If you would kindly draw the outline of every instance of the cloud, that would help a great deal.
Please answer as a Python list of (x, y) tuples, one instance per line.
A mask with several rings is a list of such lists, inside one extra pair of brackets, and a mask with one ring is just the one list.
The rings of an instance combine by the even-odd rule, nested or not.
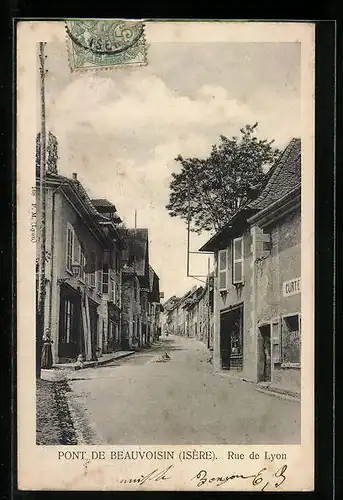
[(236, 101), (228, 99), (225, 88), (206, 85), (200, 88), (198, 94), (193, 98), (178, 95), (167, 87), (165, 83), (158, 77), (150, 75), (140, 79), (138, 74), (133, 74), (128, 81), (99, 78), (95, 76), (82, 76), (68, 85), (55, 100), (49, 111), (52, 122), (66, 133), (86, 124), (93, 128), (95, 134), (125, 134), (134, 132), (145, 135), (154, 134), (155, 136), (171, 134), (181, 130), (198, 128), (203, 129), (224, 124), (229, 120), (238, 119), (248, 121), (253, 119), (253, 115), (247, 106)]

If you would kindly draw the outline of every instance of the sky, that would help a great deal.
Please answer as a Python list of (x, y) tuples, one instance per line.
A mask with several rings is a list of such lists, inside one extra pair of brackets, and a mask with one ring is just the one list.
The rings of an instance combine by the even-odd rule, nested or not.
[[(160, 277), (160, 288), (166, 299), (173, 294), (181, 296), (194, 285), (202, 285), (199, 281), (186, 277), (186, 225), (182, 220), (170, 217), (165, 207), (169, 199), (169, 186), (172, 172), (178, 172), (179, 166), (173, 159), (179, 154), (186, 156), (206, 157), (221, 135), (239, 135), (239, 129), (246, 124), (259, 123), (258, 136), (263, 139), (275, 139), (275, 145), (282, 149), (292, 137), (300, 137), (301, 118), (300, 99), (300, 43), (150, 43), (148, 50), (148, 66), (120, 68), (104, 71), (70, 72), (64, 43), (48, 43), (46, 66), (48, 70), (46, 84), (47, 128), (57, 136), (59, 147), (59, 174), (70, 176), (74, 171), (92, 198), (106, 198), (115, 204), (120, 216), (128, 227), (133, 227), (135, 210), (137, 210), (137, 226), (149, 228), (149, 243), (150, 263)], [(207, 257), (193, 254), (190, 260), (191, 274), (207, 274)], [(191, 235), (191, 250), (196, 251), (211, 235)]]

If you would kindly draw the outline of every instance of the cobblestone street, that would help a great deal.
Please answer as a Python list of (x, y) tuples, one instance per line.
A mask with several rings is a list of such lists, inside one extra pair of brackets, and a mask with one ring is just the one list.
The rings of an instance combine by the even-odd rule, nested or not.
[[(72, 390), (71, 397), (85, 408), (90, 422), (105, 443), (131, 445), (160, 444), (295, 444), (300, 442), (300, 403), (257, 392), (252, 384), (214, 371), (208, 351), (202, 343), (192, 339), (170, 336), (161, 339), (160, 344), (152, 348), (100, 367), (70, 372), (69, 383)], [(171, 359), (162, 360), (166, 351)]]

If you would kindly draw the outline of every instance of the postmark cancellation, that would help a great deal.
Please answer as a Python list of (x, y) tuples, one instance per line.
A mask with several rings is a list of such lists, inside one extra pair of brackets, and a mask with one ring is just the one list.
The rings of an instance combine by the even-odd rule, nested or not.
[(104, 19), (102, 20), (72, 20), (66, 22), (67, 41), (70, 67), (72, 71), (82, 70), (103, 69), (127, 66), (141, 66), (147, 64), (147, 50), (144, 32), (144, 23), (140, 21)]

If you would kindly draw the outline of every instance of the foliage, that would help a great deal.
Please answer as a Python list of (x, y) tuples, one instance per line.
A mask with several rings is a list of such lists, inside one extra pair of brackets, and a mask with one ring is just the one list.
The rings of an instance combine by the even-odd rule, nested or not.
[(191, 219), (191, 230), (198, 233), (205, 231), (217, 231), (226, 224), (233, 214), (245, 203), (250, 199), (252, 189), (257, 190), (263, 183), (266, 176), (265, 171), (274, 164), (280, 152), (272, 146), (274, 141), (261, 140), (256, 137), (256, 131), (258, 123), (254, 125), (247, 125), (240, 130), (240, 137), (227, 138), (221, 134), (219, 144), (213, 145), (209, 156), (205, 159), (195, 158), (185, 158), (180, 155), (175, 159), (181, 166), (180, 172), (172, 174), (169, 203), (166, 207), (171, 217), (179, 217), (185, 220)]
[[(58, 142), (56, 136), (49, 131), (48, 135), (47, 148), (46, 171), (52, 173), (57, 174), (58, 172), (57, 167), (57, 163), (59, 158), (58, 153)], [(41, 150), (41, 135), (39, 132), (36, 137), (36, 175), (40, 175)]]

